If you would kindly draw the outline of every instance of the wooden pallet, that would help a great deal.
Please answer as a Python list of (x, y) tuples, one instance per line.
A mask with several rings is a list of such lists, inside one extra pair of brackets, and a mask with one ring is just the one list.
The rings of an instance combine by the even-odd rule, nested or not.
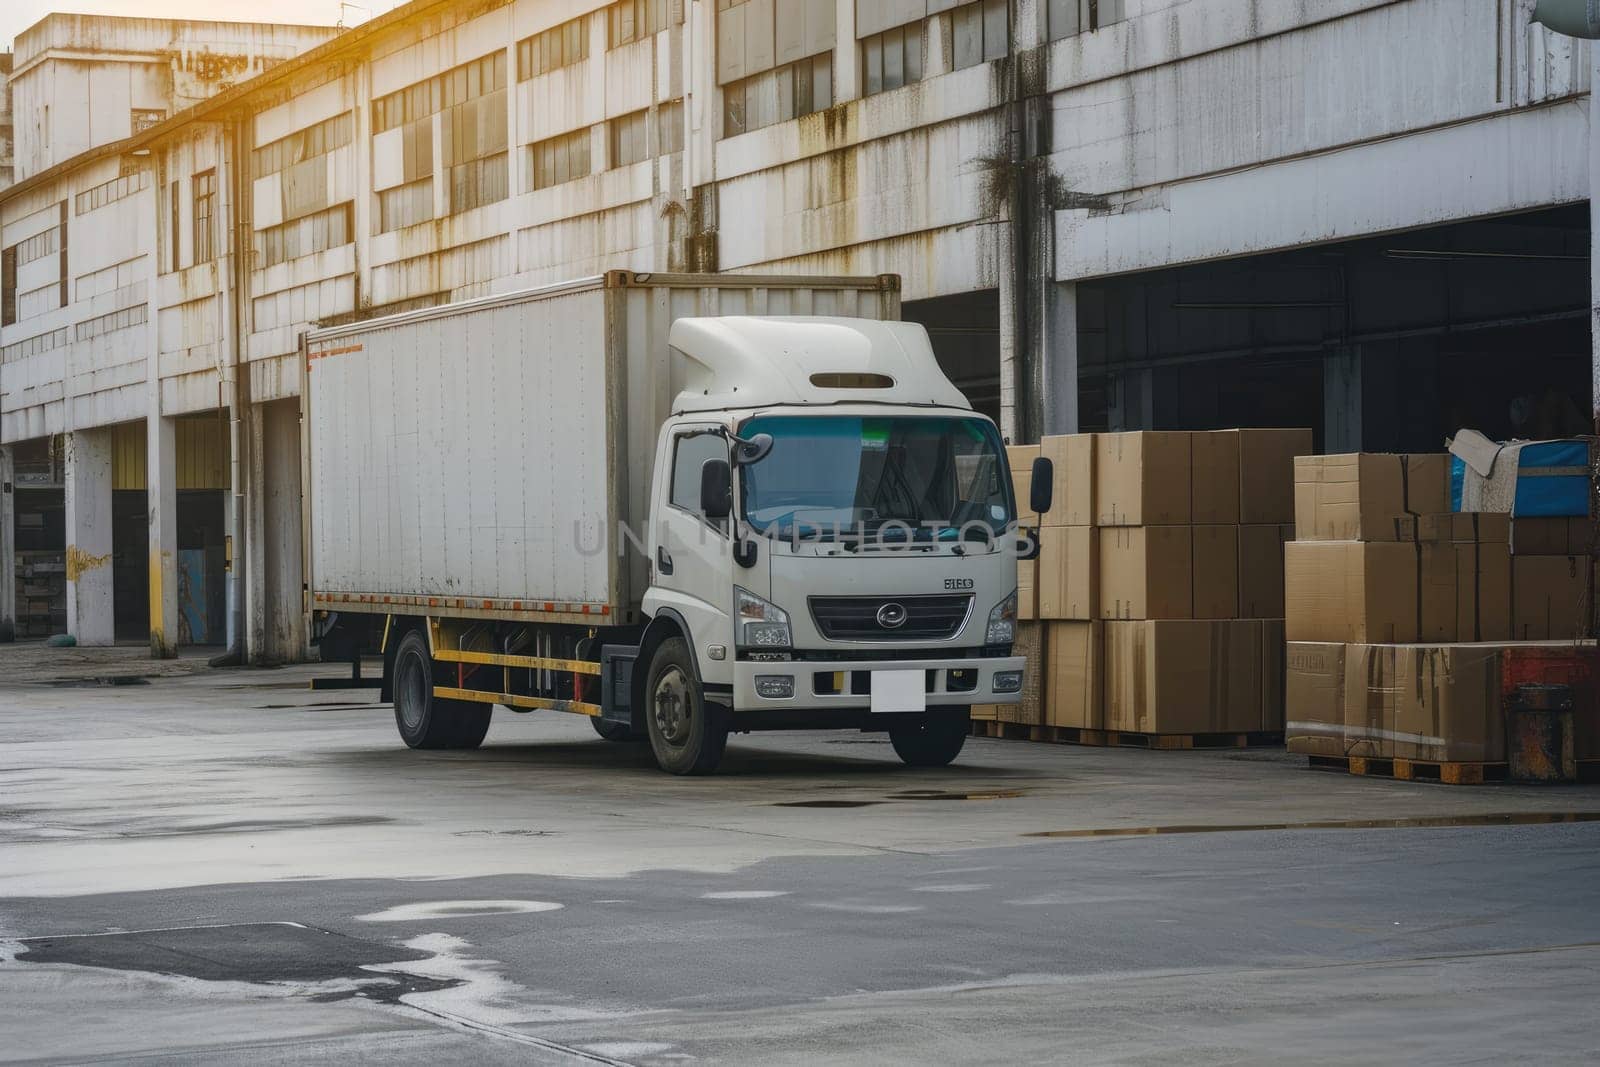
[[(1426, 761), (1401, 758), (1312, 756), (1307, 757), (1311, 768), (1346, 772), (1350, 774), (1410, 781), (1431, 781), (1454, 785), (1476, 785), (1505, 781), (1508, 777), (1508, 764), (1503, 762), (1473, 763), (1469, 762)], [(1577, 760), (1577, 782), (1582, 783), (1600, 782), (1600, 760)]]
[(1407, 781), (1433, 781), (1454, 785), (1476, 785), (1505, 780), (1507, 773), (1507, 763), (1491, 763), (1423, 761), (1400, 758), (1313, 756), (1308, 757), (1311, 768), (1343, 771), (1355, 775), (1390, 778)]
[(1175, 750), (1255, 747), (1281, 745), (1285, 736), (1280, 732), (1231, 732), (1196, 734), (1155, 734), (985, 721), (973, 721), (972, 729), (973, 736), (1100, 747), (1129, 747), (1156, 750)]

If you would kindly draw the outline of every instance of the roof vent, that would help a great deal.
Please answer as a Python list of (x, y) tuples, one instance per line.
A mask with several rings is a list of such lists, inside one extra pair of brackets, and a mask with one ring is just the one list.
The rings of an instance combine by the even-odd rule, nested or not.
[(840, 372), (823, 372), (810, 375), (810, 383), (817, 388), (836, 389), (883, 389), (892, 388), (896, 382), (890, 376), (874, 373)]

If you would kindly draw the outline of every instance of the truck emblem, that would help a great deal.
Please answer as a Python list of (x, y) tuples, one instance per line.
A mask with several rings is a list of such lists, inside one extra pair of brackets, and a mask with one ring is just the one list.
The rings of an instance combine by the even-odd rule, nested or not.
[(906, 608), (901, 604), (893, 602), (882, 604), (875, 615), (880, 626), (886, 629), (898, 628), (906, 622), (908, 615)]

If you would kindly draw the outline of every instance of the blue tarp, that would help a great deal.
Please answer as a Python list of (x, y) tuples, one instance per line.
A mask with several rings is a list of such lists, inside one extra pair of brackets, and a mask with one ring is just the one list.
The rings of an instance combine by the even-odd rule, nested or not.
[[(1525, 444), (1521, 450), (1512, 516), (1535, 517), (1587, 516), (1589, 512), (1588, 446), (1585, 440), (1558, 440)], [(1461, 510), (1466, 467), (1461, 457), (1452, 456), (1451, 473), (1452, 509)], [(1561, 473), (1563, 468), (1573, 473)]]

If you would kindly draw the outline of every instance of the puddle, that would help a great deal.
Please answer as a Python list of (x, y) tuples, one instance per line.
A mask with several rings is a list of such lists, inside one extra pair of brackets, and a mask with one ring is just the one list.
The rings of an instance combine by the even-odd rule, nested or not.
[(888, 795), (889, 799), (917, 801), (926, 800), (953, 800), (980, 801), (1018, 798), (1024, 795), (1024, 790), (1004, 790), (957, 792), (927, 790), (925, 791), (908, 791)]
[(504, 829), (500, 830), (486, 829), (473, 829), (453, 832), (453, 836), (505, 836), (528, 837), (542, 837), (553, 836), (558, 832), (545, 830), (527, 829)]
[(821, 799), (813, 800), (776, 803), (772, 806), (788, 807), (834, 809), (839, 808), (856, 808), (875, 805), (882, 802), (876, 801), (844, 800)]
[(294, 704), (284, 703), (253, 706), (253, 710), (340, 710), (374, 708), (387, 708), (388, 705), (372, 703), (317, 702), (306, 704)]
[(1600, 821), (1600, 812), (1527, 812), (1472, 815), (1425, 816), (1391, 819), (1367, 819), (1250, 824), (1187, 825), (1046, 831), (1025, 833), (1024, 837), (1067, 838), (1087, 838), (1256, 831), (1465, 827), (1556, 824)]
[(277, 922), (20, 939), (19, 963), (56, 963), (186, 977), (211, 982), (284, 983), (325, 988), (311, 999), (336, 1000), (359, 996), (392, 1004), (405, 994), (446, 989), (461, 984), (459, 980), (425, 977), (394, 969), (377, 974), (367, 968), (383, 965), (391, 968), (432, 958), (431, 952), (358, 939), (294, 923)]
[(95, 688), (121, 686), (150, 685), (149, 678), (155, 676), (135, 675), (109, 675), (83, 678), (56, 678), (49, 684), (62, 688)]

